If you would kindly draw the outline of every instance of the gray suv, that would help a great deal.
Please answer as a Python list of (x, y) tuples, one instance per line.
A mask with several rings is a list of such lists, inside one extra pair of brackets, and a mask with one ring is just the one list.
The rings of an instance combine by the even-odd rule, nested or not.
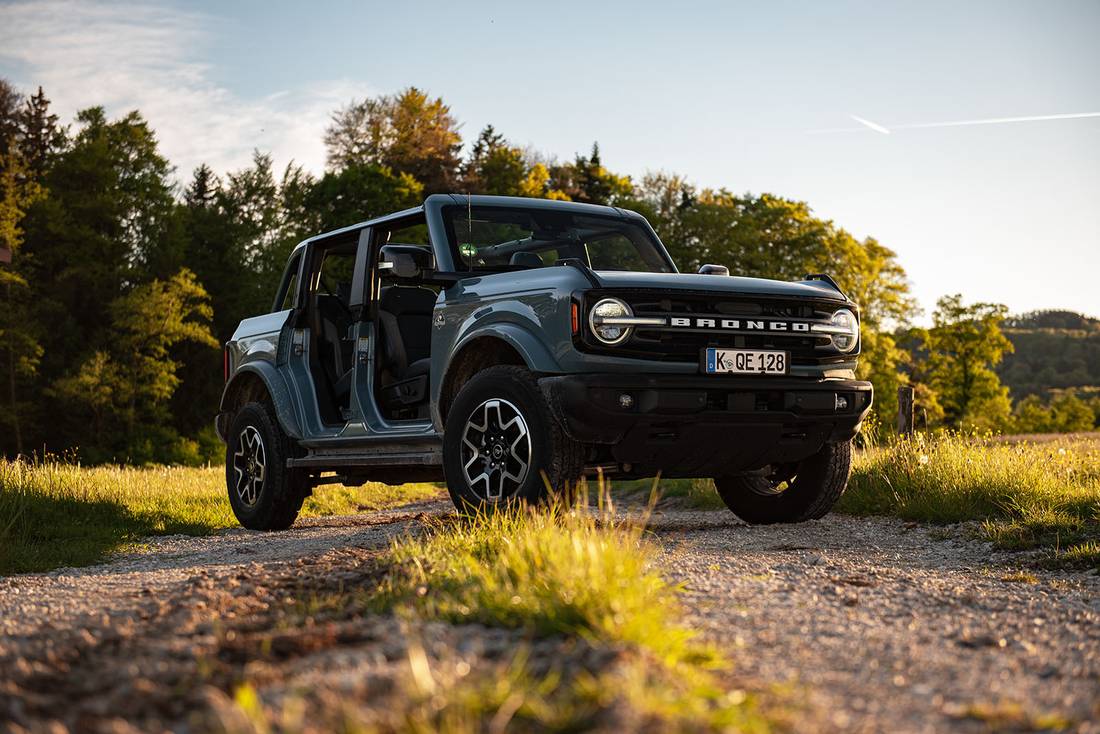
[(422, 205), (311, 238), (294, 248), (270, 313), (243, 320), (225, 349), (226, 383), (215, 425), (226, 443), (228, 497), (242, 526), (259, 529), (288, 528), (314, 486), (329, 483), (444, 481), (458, 509), (470, 511), (567, 492), (587, 472), (601, 470), (607, 478), (713, 477), (720, 496), (735, 514), (750, 523), (796, 522), (825, 515), (847, 486), (852, 440), (872, 402), (872, 385), (854, 378), (860, 343), (858, 309), (827, 275), (809, 275), (798, 283), (734, 277), (722, 266), (706, 265), (696, 274), (681, 274), (643, 216), (620, 208), (510, 197), (432, 195)]

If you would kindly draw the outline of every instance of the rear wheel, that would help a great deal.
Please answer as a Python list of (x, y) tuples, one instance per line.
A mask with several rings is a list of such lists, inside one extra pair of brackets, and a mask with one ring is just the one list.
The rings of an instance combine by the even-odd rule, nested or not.
[(277, 530), (291, 527), (308, 492), (308, 476), (301, 471), (287, 468), (286, 463), (291, 454), (290, 441), (283, 432), (269, 405), (252, 402), (242, 407), (234, 418), (228, 435), (226, 455), (226, 475), (229, 500), (235, 515), (243, 527), (258, 530)]
[(553, 417), (533, 375), (526, 369), (514, 366), (495, 366), (482, 371), (465, 384), (448, 412), (444, 435), (444, 469), (450, 497), (461, 512), (476, 512), (518, 502), (543, 502), (551, 492), (562, 493), (569, 491), (582, 474), (583, 460), (581, 446), (567, 437)]
[(772, 472), (766, 476), (750, 475), (715, 478), (715, 484), (720, 496), (731, 511), (744, 521), (751, 524), (795, 523), (823, 517), (841, 497), (847, 485), (851, 461), (851, 442), (824, 445), (819, 452), (797, 464), (774, 467)]

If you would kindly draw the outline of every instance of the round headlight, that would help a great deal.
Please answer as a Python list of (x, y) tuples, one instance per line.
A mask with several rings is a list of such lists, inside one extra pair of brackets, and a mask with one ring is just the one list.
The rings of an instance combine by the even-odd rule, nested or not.
[(839, 350), (843, 352), (850, 352), (858, 345), (859, 329), (858, 320), (850, 310), (842, 309), (837, 311), (831, 316), (830, 325), (845, 330), (832, 335), (832, 343)]
[(596, 303), (591, 310), (588, 318), (591, 331), (599, 341), (607, 345), (614, 345), (622, 342), (630, 335), (631, 327), (612, 323), (605, 323), (605, 321), (632, 316), (632, 311), (626, 303), (614, 298), (605, 298)]

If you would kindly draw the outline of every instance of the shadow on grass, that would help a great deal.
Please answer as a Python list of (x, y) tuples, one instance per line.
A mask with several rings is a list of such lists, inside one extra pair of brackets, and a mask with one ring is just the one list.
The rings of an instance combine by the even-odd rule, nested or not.
[(81, 499), (44, 495), (0, 492), (0, 575), (30, 572), (40, 572), (64, 566), (85, 566), (101, 561), (109, 554), (147, 536), (171, 534), (204, 535), (218, 528), (207, 523), (181, 520), (166, 513), (136, 513), (120, 503), (102, 499)]

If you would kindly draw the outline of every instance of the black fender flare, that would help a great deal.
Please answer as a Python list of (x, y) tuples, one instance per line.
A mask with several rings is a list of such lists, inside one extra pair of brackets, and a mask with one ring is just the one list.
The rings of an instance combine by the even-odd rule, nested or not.
[(276, 367), (265, 361), (247, 362), (239, 368), (224, 387), (219, 407), (219, 412), (216, 427), (220, 436), (224, 439), (224, 428), (229, 412), (233, 409), (236, 396), (244, 381), (259, 379), (265, 388), (274, 408), (277, 419), (284, 432), (291, 438), (301, 439), (303, 435), (290, 389)]

